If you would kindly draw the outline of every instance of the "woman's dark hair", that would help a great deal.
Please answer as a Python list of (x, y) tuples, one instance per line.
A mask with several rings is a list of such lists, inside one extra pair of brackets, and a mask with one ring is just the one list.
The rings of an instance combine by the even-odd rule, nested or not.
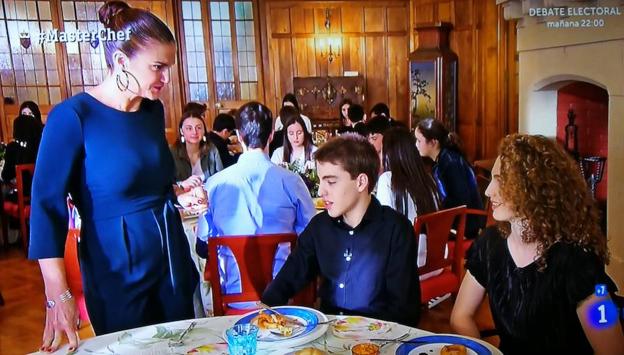
[(98, 11), (99, 19), (105, 28), (118, 32), (118, 31), (129, 32), (131, 37), (127, 40), (121, 41), (103, 41), (106, 62), (109, 69), (113, 69), (113, 60), (112, 56), (115, 51), (119, 50), (129, 57), (133, 57), (138, 50), (148, 47), (152, 42), (163, 43), (175, 43), (175, 39), (172, 33), (165, 23), (152, 13), (145, 10), (131, 7), (123, 1), (108, 1)]
[(408, 212), (408, 198), (411, 198), (415, 204), (418, 215), (422, 215), (436, 211), (440, 203), (437, 187), (435, 182), (431, 175), (426, 171), (421, 157), (416, 147), (416, 143), (414, 135), (410, 133), (408, 129), (401, 127), (394, 127), (385, 131), (383, 135), (383, 154), (384, 170), (392, 172), (391, 183), (391, 188), (395, 196), (395, 202), (396, 210), (407, 216)]
[(280, 111), (280, 117), (284, 126), (283, 133), (283, 153), (282, 162), (290, 162), (290, 157), (292, 153), (293, 149), (288, 137), (287, 128), (296, 123), (300, 124), (304, 133), (304, 142), (303, 142), (305, 154), (305, 161), (311, 160), (311, 156), (313, 144), (312, 135), (308, 131), (304, 122), (300, 115), (299, 111), (293, 107), (285, 106)]
[(36, 103), (32, 101), (24, 101), (20, 106), (19, 113), (21, 116), (23, 108), (28, 108), (33, 114), (35, 119), (42, 125), (43, 125), (40, 109)]
[(35, 162), (40, 142), (43, 128), (42, 125), (30, 116), (21, 114), (13, 121), (13, 138), (16, 143), (18, 143), (20, 148), (17, 151), (16, 164), (29, 163), (33, 163)]
[(418, 131), (429, 141), (433, 139), (437, 140), (440, 145), (440, 149), (446, 149), (453, 150), (460, 154), (465, 158), (465, 155), (461, 147), (461, 141), (458, 135), (454, 132), (450, 132), (445, 126), (442, 121), (432, 118), (425, 118), (418, 122), (417, 127)]
[(193, 117), (199, 117), (204, 118), (207, 107), (206, 104), (203, 104), (195, 102), (189, 102), (184, 106), (183, 110), (183, 114), (188, 113), (186, 112), (190, 113)]
[(287, 93), (283, 98), (282, 103), (282, 107), (284, 107), (284, 103), (287, 102), (288, 102), (292, 103), (297, 110), (299, 110), (299, 105), (295, 95), (291, 93)]
[(272, 113), (269, 108), (261, 104), (262, 103), (252, 101), (240, 107), (235, 116), (236, 125), (243, 141), (247, 147), (251, 149), (258, 148), (264, 148), (267, 146), (268, 140), (273, 130), (273, 120)]
[(390, 117), (390, 113), (389, 108), (385, 103), (381, 102), (376, 104), (371, 108), (370, 115), (371, 118), (378, 116), (384, 116), (389, 119)]

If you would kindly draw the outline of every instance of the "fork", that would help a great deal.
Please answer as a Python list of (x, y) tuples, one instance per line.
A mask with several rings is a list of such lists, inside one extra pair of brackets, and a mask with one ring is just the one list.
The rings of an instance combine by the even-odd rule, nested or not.
[(287, 321), (295, 324), (299, 326), (305, 327), (306, 325), (302, 323), (298, 320), (289, 316), (285, 315), (260, 301), (258, 301), (257, 304), (260, 307), (266, 310), (268, 310), (282, 317)]
[(183, 338), (195, 327), (196, 323), (195, 321), (194, 321), (190, 323), (190, 324), (180, 335), (177, 340), (170, 340), (169, 346), (179, 346), (183, 345)]

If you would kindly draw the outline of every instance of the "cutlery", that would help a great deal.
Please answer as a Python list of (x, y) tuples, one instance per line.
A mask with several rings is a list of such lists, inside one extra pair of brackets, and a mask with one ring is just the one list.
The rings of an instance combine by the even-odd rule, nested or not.
[(304, 324), (300, 321), (299, 320), (286, 315), (259, 301), (258, 300), (257, 305), (260, 307), (284, 318), (287, 322), (292, 323), (299, 326), (305, 327), (307, 325), (305, 324)]
[(375, 339), (368, 339), (369, 341), (376, 342), (394, 343), (409, 344), (426, 344), (430, 343), (428, 341), (412, 340), (392, 339), (386, 339), (379, 338)]
[(190, 324), (180, 335), (177, 340), (171, 340), (170, 343), (171, 346), (179, 346), (183, 344), (183, 338), (195, 327), (196, 323), (195, 321), (194, 321), (190, 323)]

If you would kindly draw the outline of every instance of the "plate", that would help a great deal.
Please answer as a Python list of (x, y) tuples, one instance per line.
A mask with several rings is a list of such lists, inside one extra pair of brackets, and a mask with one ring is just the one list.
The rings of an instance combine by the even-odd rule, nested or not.
[(398, 347), (395, 353), (397, 355), (419, 355), (420, 353), (435, 354), (439, 354), (442, 348), (447, 345), (455, 344), (464, 345), (467, 349), (468, 355), (492, 355), (492, 352), (484, 345), (472, 339), (453, 335), (436, 335), (432, 336), (428, 336), (418, 337), (408, 340), (413, 341), (424, 342), (415, 344), (405, 343)]
[[(306, 325), (294, 330), (292, 335), (287, 337), (279, 335), (266, 331), (259, 332), (258, 343), (258, 348), (264, 349), (271, 348), (282, 348), (293, 347), (305, 344), (318, 338), (326, 332), (328, 327), (326, 323), (329, 319), (321, 312), (311, 308), (295, 306), (281, 306), (272, 308), (285, 315), (296, 319)], [(250, 321), (262, 310), (256, 310), (242, 316), (234, 325), (250, 323)]]
[(338, 316), (336, 321), (332, 324), (332, 332), (337, 338), (352, 339), (368, 339), (372, 338), (381, 339), (394, 339), (406, 334), (409, 330), (409, 328), (396, 323), (383, 321), (359, 316)]

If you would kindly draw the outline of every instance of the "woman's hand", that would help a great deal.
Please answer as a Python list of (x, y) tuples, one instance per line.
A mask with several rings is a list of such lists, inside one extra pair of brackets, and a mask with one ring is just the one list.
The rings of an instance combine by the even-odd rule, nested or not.
[(56, 298), (48, 297), (48, 300), (52, 300), (55, 302), (54, 306), (46, 309), (46, 318), (42, 342), (42, 346), (40, 350), (46, 352), (53, 352), (57, 350), (63, 339), (63, 334), (66, 334), (69, 344), (69, 351), (73, 351), (77, 348), (79, 341), (77, 325), (79, 317), (77, 308), (74, 297), (64, 302)]
[(180, 183), (181, 187), (183, 188), (185, 192), (187, 192), (194, 188), (202, 185), (202, 178), (199, 176), (195, 175), (191, 175), (190, 177)]
[(67, 283), (63, 258), (50, 258), (39, 260), (41, 270), (45, 286), (45, 292), (48, 305), (46, 312), (46, 318), (43, 335), (41, 351), (50, 352), (56, 351), (63, 338), (63, 333), (67, 336), (70, 346), (69, 350), (73, 351), (77, 348), (79, 340), (77, 332), (78, 320), (78, 312), (75, 301), (70, 292)]

